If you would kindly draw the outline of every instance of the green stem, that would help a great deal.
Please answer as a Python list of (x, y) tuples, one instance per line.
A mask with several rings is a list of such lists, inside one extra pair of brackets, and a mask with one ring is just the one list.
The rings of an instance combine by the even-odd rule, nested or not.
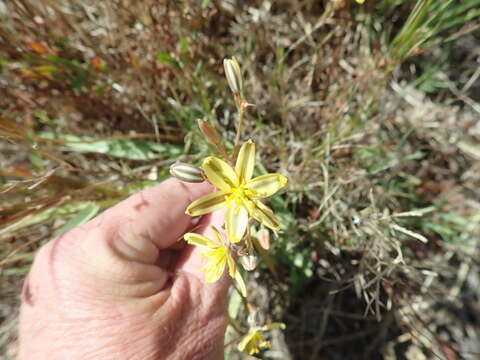
[(233, 158), (236, 159), (240, 141), (240, 137), (243, 123), (244, 117), (244, 111), (243, 104), (241, 104), (239, 108), (239, 118), (237, 130), (233, 151)]
[(253, 238), (252, 240), (254, 247), (255, 248), (257, 252), (263, 260), (270, 271), (275, 278), (275, 279), (279, 280), (279, 275), (273, 262), (270, 256), (266, 250), (262, 248), (263, 247), (259, 244), (257, 239)]
[(220, 143), (219, 144), (215, 144), (215, 146), (217, 150), (220, 154), (225, 160), (233, 165), (232, 159), (229, 156), (225, 148), (224, 144)]

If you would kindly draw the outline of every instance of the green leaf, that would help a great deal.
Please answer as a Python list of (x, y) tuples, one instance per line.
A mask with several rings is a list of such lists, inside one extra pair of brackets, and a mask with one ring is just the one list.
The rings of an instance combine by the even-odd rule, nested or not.
[(53, 122), (52, 119), (49, 118), (47, 114), (40, 111), (34, 111), (33, 113), (35, 117), (39, 119), (41, 123), (51, 126), (53, 126)]
[(188, 38), (184, 37), (183, 36), (180, 40), (180, 53), (183, 55), (187, 54), (189, 47), (190, 43)]
[(310, 256), (310, 252), (308, 250), (301, 253), (296, 253), (295, 256), (293, 260), (293, 265), (298, 268), (305, 277), (310, 278), (313, 276), (313, 264)]
[(57, 237), (74, 228), (85, 223), (92, 218), (97, 214), (100, 208), (97, 204), (93, 203), (87, 203), (84, 209), (79, 212), (78, 214), (73, 217), (64, 225), (54, 232), (53, 237)]
[(147, 160), (159, 158), (167, 156), (167, 157), (179, 155), (182, 151), (179, 147), (169, 144), (162, 144), (150, 141), (129, 139), (121, 139), (103, 140), (91, 137), (83, 136), (79, 136), (68, 134), (56, 134), (52, 132), (40, 132), (37, 136), (47, 139), (58, 139), (66, 141), (63, 145), (67, 151), (105, 154), (115, 157), (133, 160)]
[(171, 56), (170, 54), (163, 52), (158, 52), (156, 56), (156, 60), (160, 63), (168, 65), (172, 65), (178, 68), (182, 68), (182, 64)]
[(42, 223), (52, 218), (56, 219), (60, 219), (67, 216), (72, 213), (83, 210), (90, 202), (79, 202), (75, 203), (71, 203), (60, 207), (53, 207), (34, 213), (34, 214), (25, 216), (15, 223), (9, 226), (5, 229), (0, 229), (0, 236), (7, 232), (12, 233), (21, 229), (38, 224)]
[(480, 146), (476, 143), (462, 140), (458, 143), (458, 147), (461, 151), (475, 159), (480, 159)]
[(417, 160), (421, 159), (426, 155), (420, 151), (415, 152), (404, 157), (398, 158), (394, 157), (378, 162), (367, 168), (367, 171), (372, 174), (375, 174), (379, 172), (384, 171), (397, 166), (401, 163), (406, 161)]
[(0, 73), (1, 75), (3, 71), (6, 64), (7, 64), (6, 60), (5, 60), (1, 58), (0, 59)]
[(35, 170), (41, 173), (42, 171), (43, 173), (45, 169), (44, 165), (44, 161), (42, 156), (38, 151), (34, 150), (32, 150), (29, 155), (29, 158), (32, 165)]

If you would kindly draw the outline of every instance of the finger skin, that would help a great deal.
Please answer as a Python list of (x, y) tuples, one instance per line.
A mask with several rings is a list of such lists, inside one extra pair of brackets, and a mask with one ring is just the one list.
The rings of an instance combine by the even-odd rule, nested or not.
[[(55, 239), (42, 248), (36, 258), (24, 286), (20, 320), (20, 359), (221, 359), (223, 355), (223, 335), (227, 323), (226, 303), (229, 280), (225, 277), (216, 284), (205, 284), (195, 248), (187, 247), (181, 253), (182, 262), (173, 271), (163, 268), (156, 263), (162, 250), (172, 247), (184, 233), (192, 227), (192, 218), (184, 214), (186, 207), (194, 200), (212, 190), (209, 184), (183, 184), (176, 180), (168, 180), (158, 186), (137, 193), (86, 224)], [(202, 231), (212, 223), (218, 226), (223, 220), (216, 216), (202, 219)]]
[(197, 198), (210, 192), (213, 188), (208, 183), (196, 184), (188, 184), (175, 179), (169, 179), (160, 185), (138, 192), (116, 206), (106, 211), (95, 223), (107, 229), (112, 229), (125, 241), (126, 245), (137, 251), (140, 257), (134, 260), (153, 263), (157, 253), (154, 248), (161, 250), (172, 246), (192, 224), (192, 218), (184, 213), (187, 206)]

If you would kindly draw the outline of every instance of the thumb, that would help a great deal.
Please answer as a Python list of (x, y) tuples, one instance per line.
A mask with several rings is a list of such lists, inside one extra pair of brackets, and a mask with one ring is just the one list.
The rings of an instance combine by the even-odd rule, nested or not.
[[(167, 269), (157, 262), (160, 253), (173, 246), (193, 224), (193, 218), (185, 214), (185, 210), (191, 202), (211, 191), (212, 187), (208, 183), (196, 184), (183, 183), (175, 179), (169, 179), (161, 184), (137, 193), (104, 213), (101, 217), (89, 225), (103, 233), (103, 244), (99, 244), (98, 236), (89, 237), (82, 245), (82, 249), (85, 254), (96, 254), (91, 269), (97, 277), (101, 274), (108, 274), (111, 283), (133, 283), (135, 287), (135, 295), (149, 295), (163, 289), (169, 275)], [(145, 286), (146, 293), (137, 291)], [(105, 251), (101, 253), (101, 245)]]
[(168, 272), (155, 264), (159, 252), (172, 246), (192, 225), (192, 218), (185, 214), (186, 207), (197, 198), (211, 191), (212, 187), (208, 183), (196, 184), (186, 184), (174, 179), (169, 179), (159, 185), (142, 191), (133, 195), (89, 222), (55, 239), (45, 246), (37, 257), (30, 273), (27, 285), (30, 297), (35, 297), (35, 289), (42, 289), (37, 294), (52, 293), (44, 290), (48, 287), (55, 292), (83, 295), (80, 290), (85, 289), (85, 296), (112, 297), (142, 297), (154, 295), (164, 288), (169, 278)]

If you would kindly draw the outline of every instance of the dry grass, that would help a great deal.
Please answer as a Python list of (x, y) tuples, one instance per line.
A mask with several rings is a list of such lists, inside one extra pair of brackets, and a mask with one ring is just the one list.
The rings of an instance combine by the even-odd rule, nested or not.
[[(169, 163), (179, 159), (196, 163), (208, 151), (195, 126), (197, 117), (213, 122), (233, 143), (235, 116), (220, 62), (227, 56), (236, 55), (243, 67), (247, 100), (257, 105), (247, 113), (246, 137), (252, 137), (259, 146), (262, 166), (288, 175), (290, 188), (271, 204), (287, 226), (273, 244), (274, 275), (265, 269), (250, 277), (253, 292), (267, 319), (286, 321), (287, 333), (274, 337), (282, 358), (309, 359), (473, 359), (479, 356), (478, 245), (480, 214), (479, 140), (478, 29), (477, 10), (463, 13), (447, 7), (431, 16), (435, 32), (427, 21), (420, 19), (420, 32), (407, 31), (413, 7), (412, 1), (369, 1), (361, 8), (352, 1), (240, 1), (168, 2), (113, 0), (103, 2), (18, 0), (0, 3), (0, 157), (0, 228), (1, 304), (0, 350), (14, 356), (17, 294), (36, 250), (56, 233), (118, 202), (131, 192), (165, 179)], [(416, 38), (429, 35), (421, 44), (409, 44), (413, 32)], [(451, 17), (464, 20), (443, 29)]]

